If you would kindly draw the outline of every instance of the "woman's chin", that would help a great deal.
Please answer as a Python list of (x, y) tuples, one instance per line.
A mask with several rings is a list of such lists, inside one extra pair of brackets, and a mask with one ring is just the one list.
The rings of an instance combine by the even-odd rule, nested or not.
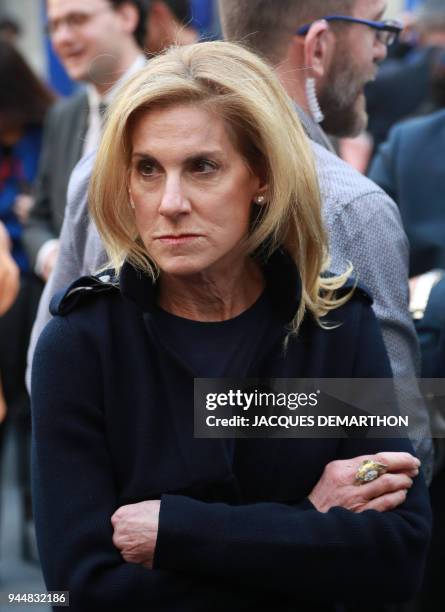
[(202, 273), (209, 267), (202, 262), (197, 262), (192, 259), (194, 258), (183, 256), (185, 257), (176, 257), (171, 260), (157, 262), (162, 273), (177, 276), (190, 276)]

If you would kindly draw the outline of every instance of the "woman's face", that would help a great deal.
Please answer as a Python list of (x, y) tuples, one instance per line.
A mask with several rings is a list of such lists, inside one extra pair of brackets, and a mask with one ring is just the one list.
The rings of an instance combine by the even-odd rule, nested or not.
[(225, 273), (241, 256), (240, 242), (248, 233), (252, 202), (255, 196), (262, 192), (260, 179), (254, 175), (231, 141), (223, 120), (199, 106), (179, 105), (165, 109), (155, 110), (140, 115), (133, 128), (130, 185), (137, 229), (151, 258), (156, 262), (162, 272), (174, 275), (187, 275), (201, 273)]

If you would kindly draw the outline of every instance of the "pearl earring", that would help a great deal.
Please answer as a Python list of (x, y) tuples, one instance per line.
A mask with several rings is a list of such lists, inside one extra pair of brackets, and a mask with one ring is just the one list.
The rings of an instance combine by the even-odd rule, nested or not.
[(255, 197), (255, 203), (260, 206), (264, 205), (265, 201), (265, 196), (261, 195), (259, 195)]

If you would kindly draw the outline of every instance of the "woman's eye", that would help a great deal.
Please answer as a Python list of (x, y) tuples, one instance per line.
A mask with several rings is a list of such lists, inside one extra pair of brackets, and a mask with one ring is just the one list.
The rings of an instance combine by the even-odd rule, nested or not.
[(143, 161), (138, 162), (137, 167), (138, 172), (143, 176), (146, 177), (150, 177), (154, 176), (156, 172), (156, 168), (154, 164), (148, 161), (141, 160)]
[(218, 167), (217, 164), (211, 161), (203, 159), (199, 159), (194, 161), (192, 167), (193, 172), (201, 174), (209, 174), (217, 170)]

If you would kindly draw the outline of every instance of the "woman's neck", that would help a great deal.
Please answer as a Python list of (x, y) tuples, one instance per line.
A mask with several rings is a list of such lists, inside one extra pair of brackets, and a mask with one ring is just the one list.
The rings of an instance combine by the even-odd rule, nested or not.
[(160, 294), (159, 305), (166, 311), (181, 317), (199, 321), (208, 322), (224, 321), (236, 317), (255, 303), (263, 291), (265, 286), (263, 274), (258, 264), (250, 259), (246, 259), (236, 270), (230, 269), (214, 274), (202, 273), (187, 277), (180, 277), (161, 274), (160, 283)]

